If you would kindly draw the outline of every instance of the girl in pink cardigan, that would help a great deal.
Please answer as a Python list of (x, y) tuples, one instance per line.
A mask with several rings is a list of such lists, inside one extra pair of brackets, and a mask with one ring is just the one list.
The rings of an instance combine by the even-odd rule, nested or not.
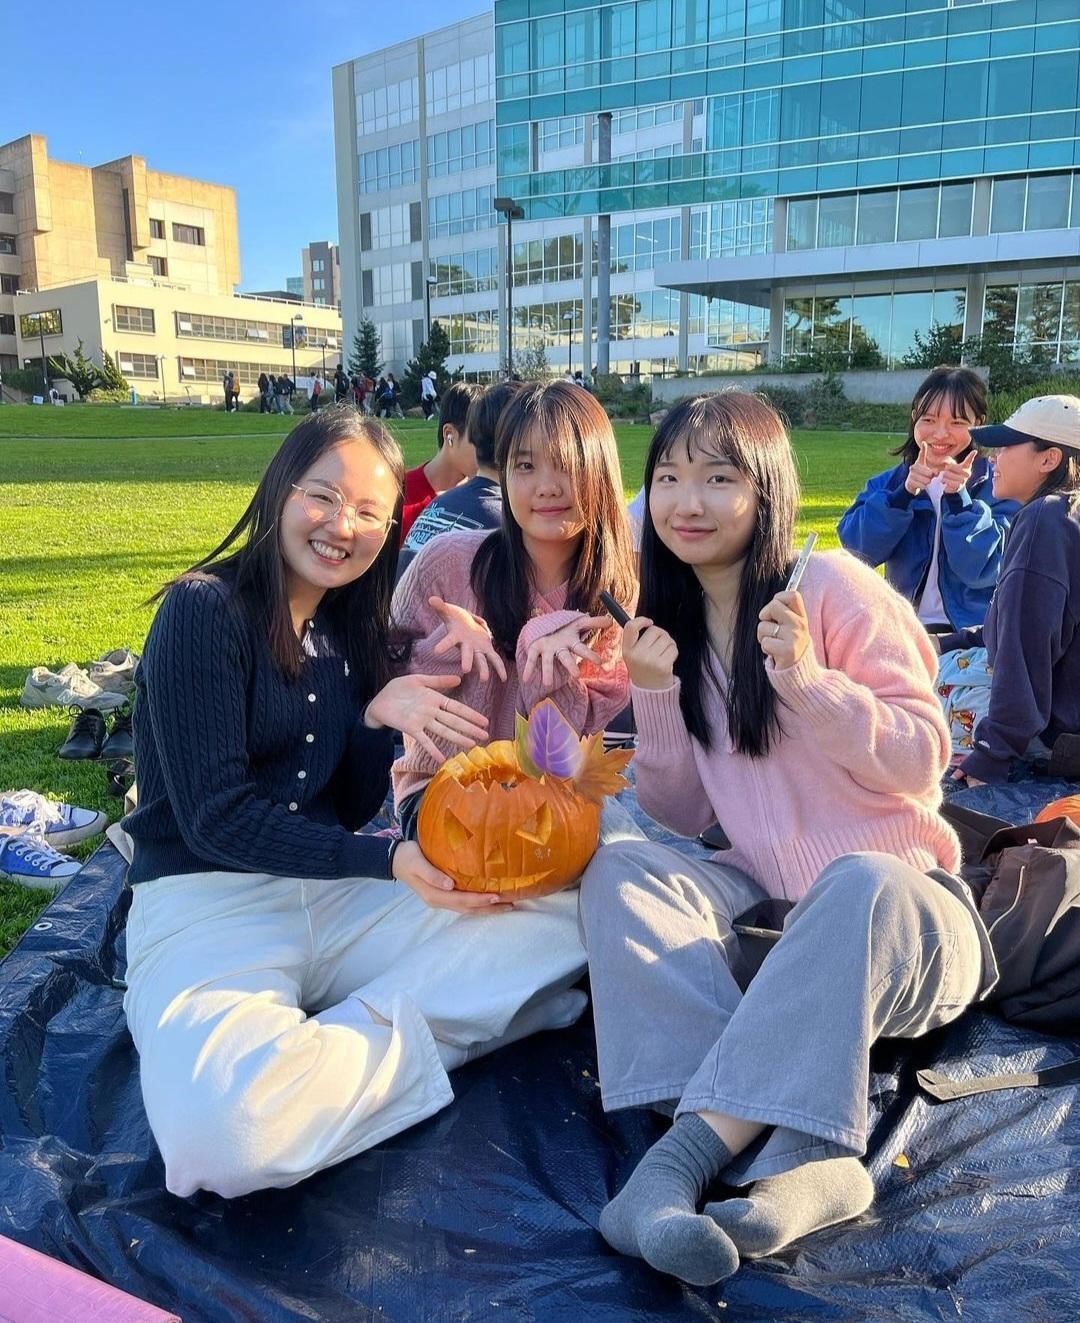
[[(491, 740), (514, 738), (516, 712), (527, 714), (536, 703), (549, 696), (583, 735), (603, 728), (626, 704), (630, 683), (621, 656), (621, 633), (602, 610), (598, 592), (605, 589), (624, 602), (636, 597), (636, 582), (617, 451), (609, 418), (593, 396), (572, 384), (534, 384), (521, 390), (500, 415), (496, 433), (496, 456), (503, 496), (503, 523), (499, 530), (449, 533), (432, 540), (411, 563), (394, 594), (393, 613), (397, 625), (413, 639), (409, 668), (418, 673), (461, 675), (455, 697), (488, 717)], [(406, 739), (404, 756), (393, 765), (395, 800), (404, 835), (413, 837), (421, 793), (452, 746), (434, 738)]]
[[(625, 627), (623, 645), (639, 733), (636, 773), (639, 801), (659, 822), (691, 837), (719, 819), (732, 847), (706, 861), (642, 842), (601, 848), (582, 880), (581, 915), (588, 948), (603, 1101), (606, 1109), (650, 1105), (675, 1112), (675, 1125), (642, 1159), (624, 1189), (600, 1213), (600, 1230), (613, 1247), (692, 1283), (707, 1284), (815, 1229), (859, 1215), (874, 1195), (859, 1158), (866, 1150), (869, 1046), (880, 1036), (914, 1037), (953, 1019), (990, 988), (996, 972), (981, 922), (960, 879), (958, 841), (936, 812), (950, 745), (933, 687), (937, 657), (910, 604), (844, 551), (813, 556), (800, 591), (786, 591), (799, 492), (790, 445), (778, 414), (754, 395), (726, 393), (683, 402), (667, 415), (648, 452), (641, 554), (641, 614)], [(788, 910), (781, 937), (751, 982), (732, 924), (754, 905), (780, 900)], [(707, 1188), (722, 1171), (726, 1185), (752, 1185), (748, 1197), (701, 1205)]]

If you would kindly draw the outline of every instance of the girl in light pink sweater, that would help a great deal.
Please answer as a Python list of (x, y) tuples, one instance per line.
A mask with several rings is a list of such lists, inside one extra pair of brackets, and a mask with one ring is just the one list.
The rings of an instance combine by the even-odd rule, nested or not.
[[(692, 837), (719, 819), (732, 848), (705, 861), (653, 844), (615, 845), (599, 850), (582, 881), (581, 913), (589, 957), (603, 1101), (608, 1110), (649, 1104), (675, 1110), (676, 1122), (600, 1215), (600, 1229), (612, 1246), (693, 1283), (712, 1283), (809, 1231), (864, 1212), (874, 1192), (858, 1158), (866, 1150), (869, 1049), (878, 1036), (917, 1036), (956, 1017), (991, 985), (996, 972), (983, 929), (965, 885), (953, 875), (960, 862), (957, 839), (937, 813), (950, 744), (933, 688), (936, 655), (910, 604), (844, 551), (813, 557), (800, 591), (786, 591), (799, 493), (790, 445), (779, 416), (757, 396), (728, 393), (683, 402), (667, 415), (651, 446), (646, 465), (640, 615), (625, 627), (623, 645), (639, 732), (636, 772), (639, 802), (664, 825)], [(756, 905), (779, 900), (788, 908), (783, 934), (751, 982), (732, 921)], [(707, 1187), (723, 1170), (727, 1185), (753, 1184), (749, 1196), (701, 1206)]]
[[(409, 665), (415, 673), (460, 675), (462, 683), (453, 696), (487, 716), (491, 740), (513, 739), (516, 713), (527, 714), (535, 704), (549, 696), (582, 735), (602, 729), (626, 705), (630, 684), (621, 656), (622, 634), (603, 611), (598, 592), (605, 589), (624, 602), (636, 598), (636, 580), (615, 437), (608, 417), (594, 397), (570, 383), (525, 386), (503, 410), (496, 429), (495, 452), (503, 495), (503, 525), (495, 531), (448, 533), (428, 543), (409, 566), (394, 595), (394, 621), (413, 641)], [(393, 767), (395, 800), (404, 835), (413, 836), (421, 794), (443, 759), (456, 750), (447, 740), (405, 739), (405, 753)]]

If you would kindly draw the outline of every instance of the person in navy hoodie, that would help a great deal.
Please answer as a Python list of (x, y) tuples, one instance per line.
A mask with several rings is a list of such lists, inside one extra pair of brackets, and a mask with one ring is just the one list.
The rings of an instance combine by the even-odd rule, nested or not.
[(974, 447), (969, 429), (986, 421), (985, 385), (976, 373), (964, 367), (935, 367), (913, 398), (908, 439), (897, 452), (902, 460), (895, 468), (872, 477), (838, 525), (840, 544), (874, 567), (884, 564), (888, 581), (912, 602), (923, 625), (932, 633), (982, 625), (997, 580), (1008, 527), (1018, 508), (1016, 502), (999, 498), (993, 491), (989, 463)]
[(940, 639), (941, 650), (984, 645), (992, 671), (988, 714), (974, 728), (974, 746), (953, 775), (969, 784), (1006, 781), (1019, 760), (1051, 750), (1058, 739), (1080, 733), (1080, 397), (1061, 395), (1029, 399), (1002, 424), (974, 430), (977, 444), (995, 449), (993, 481), (995, 496), (1018, 501), (1022, 507), (1011, 529), (996, 590), (982, 630), (966, 630)]

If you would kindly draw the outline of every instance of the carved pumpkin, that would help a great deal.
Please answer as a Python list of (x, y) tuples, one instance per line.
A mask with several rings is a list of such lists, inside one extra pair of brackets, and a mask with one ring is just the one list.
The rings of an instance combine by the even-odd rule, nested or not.
[(603, 753), (600, 735), (581, 741), (549, 699), (535, 709), (528, 724), (519, 718), (518, 741), (501, 740), (454, 756), (441, 767), (424, 792), (418, 819), (418, 840), (426, 857), (465, 890), (503, 893), (521, 899), (549, 894), (577, 880), (598, 846), (601, 800), (627, 782), (619, 774), (631, 756), (624, 752)]
[(1080, 795), (1071, 795), (1059, 799), (1046, 806), (1037, 816), (1035, 821), (1040, 823), (1061, 817), (1066, 817), (1080, 827)]

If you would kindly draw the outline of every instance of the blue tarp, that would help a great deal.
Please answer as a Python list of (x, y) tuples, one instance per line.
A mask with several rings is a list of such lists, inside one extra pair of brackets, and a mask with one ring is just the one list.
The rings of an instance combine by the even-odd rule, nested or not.
[(873, 1059), (871, 1169), (879, 1195), (869, 1214), (850, 1225), (813, 1235), (775, 1259), (745, 1267), (718, 1288), (687, 1288), (609, 1250), (596, 1232), (597, 1215), (664, 1124), (649, 1112), (606, 1117), (600, 1107), (590, 1019), (568, 1031), (539, 1035), (454, 1073), (455, 1102), (445, 1112), (374, 1150), (289, 1189), (228, 1202), (207, 1194), (183, 1201), (164, 1192), (162, 1167), (143, 1115), (134, 1053), (122, 1014), (124, 888), (122, 860), (105, 846), (41, 916), (0, 969), (0, 1232), (182, 1315), (186, 1323), (346, 1323), (454, 1323), (458, 1320), (512, 1320), (516, 1323), (680, 1323), (692, 1320), (844, 1320), (1031, 1320), (1070, 1323), (1080, 1317), (1080, 1131), (1076, 1087), (1011, 1090), (938, 1105), (915, 1092), (915, 1070), (930, 1064), (956, 1078), (1056, 1065), (1078, 1054), (1080, 1043), (1018, 1030), (980, 1012), (914, 1045), (880, 1044)]

